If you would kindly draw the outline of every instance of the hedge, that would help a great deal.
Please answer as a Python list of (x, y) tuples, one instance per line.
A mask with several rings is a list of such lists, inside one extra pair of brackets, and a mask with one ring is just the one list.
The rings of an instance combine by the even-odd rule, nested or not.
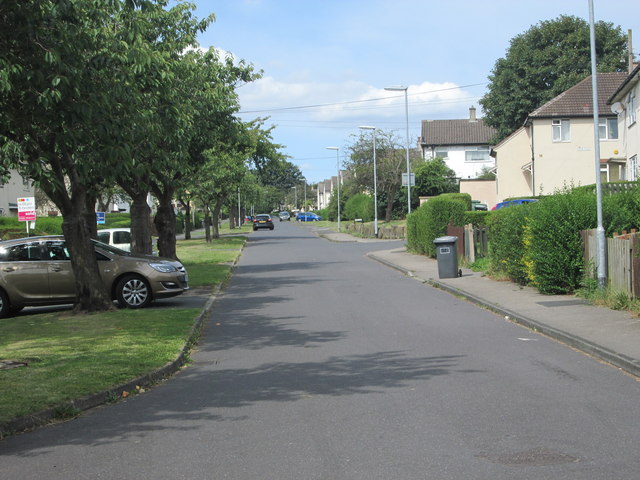
[(345, 205), (344, 217), (349, 220), (361, 219), (366, 222), (372, 221), (374, 217), (374, 203), (373, 198), (365, 194), (356, 194), (348, 199)]
[(408, 216), (407, 223), (407, 248), (412, 251), (434, 257), (436, 252), (433, 242), (436, 238), (446, 235), (449, 222), (460, 226), (464, 224), (466, 210), (471, 209), (471, 197), (467, 194), (442, 194), (427, 201)]

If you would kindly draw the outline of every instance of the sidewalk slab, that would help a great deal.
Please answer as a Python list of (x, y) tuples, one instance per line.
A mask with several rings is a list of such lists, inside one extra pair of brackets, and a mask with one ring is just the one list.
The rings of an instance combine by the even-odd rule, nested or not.
[(591, 305), (585, 300), (572, 295), (558, 295), (550, 296), (541, 294), (531, 287), (523, 287), (511, 282), (492, 280), (480, 273), (465, 269), (461, 278), (438, 279), (437, 261), (426, 256), (410, 254), (402, 248), (368, 253), (369, 257), (378, 261), (420, 281), (465, 298), (513, 321), (607, 362), (636, 376), (640, 376), (640, 318), (629, 313)]

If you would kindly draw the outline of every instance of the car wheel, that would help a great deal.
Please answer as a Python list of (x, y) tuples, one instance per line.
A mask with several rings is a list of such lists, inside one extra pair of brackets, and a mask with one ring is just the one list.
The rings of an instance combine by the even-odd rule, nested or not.
[(4, 291), (0, 289), (0, 318), (3, 318), (11, 315), (12, 312), (11, 309), (10, 303), (8, 297)]
[(151, 301), (151, 291), (147, 281), (143, 278), (137, 275), (125, 275), (118, 283), (116, 287), (116, 298), (119, 304), (124, 308), (129, 308), (133, 309), (142, 308), (148, 305)]
[(274, 230), (274, 229), (273, 225), (271, 228), (270, 226), (270, 230)]

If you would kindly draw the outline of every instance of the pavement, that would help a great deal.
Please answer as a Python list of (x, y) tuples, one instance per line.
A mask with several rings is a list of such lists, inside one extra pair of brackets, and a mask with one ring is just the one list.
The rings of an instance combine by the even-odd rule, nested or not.
[[(425, 284), (464, 298), (502, 316), (508, 321), (520, 324), (535, 332), (552, 338), (614, 366), (630, 374), (640, 377), (640, 317), (628, 312), (614, 310), (589, 304), (587, 300), (571, 295), (542, 295), (532, 288), (505, 281), (492, 280), (480, 273), (462, 267), (462, 277), (439, 279), (437, 260), (407, 252), (404, 247), (368, 253), (369, 257)], [(337, 242), (377, 242), (385, 240), (359, 239), (348, 234), (317, 229), (316, 234), (329, 240)]]

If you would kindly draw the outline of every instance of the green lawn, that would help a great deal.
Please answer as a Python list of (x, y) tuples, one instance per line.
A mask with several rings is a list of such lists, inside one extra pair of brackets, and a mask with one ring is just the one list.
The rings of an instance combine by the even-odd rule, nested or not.
[[(0, 370), (0, 424), (18, 416), (29, 415), (61, 404), (67, 401), (109, 389), (160, 368), (177, 357), (185, 344), (200, 310), (194, 309), (162, 308), (164, 309), (120, 310), (88, 315), (74, 315), (68, 311), (0, 319), (0, 360), (11, 360), (29, 363), (27, 367)], [(240, 254), (246, 240), (245, 236), (224, 236), (208, 244), (202, 239), (178, 241), (177, 252), (187, 269), (192, 287), (214, 287), (227, 279), (232, 265)]]

